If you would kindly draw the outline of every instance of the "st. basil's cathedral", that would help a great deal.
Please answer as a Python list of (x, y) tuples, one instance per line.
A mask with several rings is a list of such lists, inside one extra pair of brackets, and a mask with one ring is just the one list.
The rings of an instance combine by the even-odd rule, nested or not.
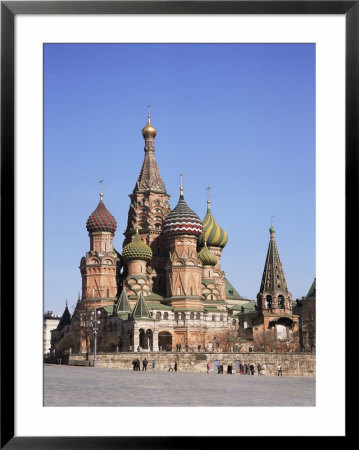
[(185, 200), (182, 177), (178, 204), (171, 210), (167, 191), (156, 162), (154, 145), (157, 132), (148, 114), (148, 121), (142, 132), (145, 143), (143, 164), (130, 200), (127, 225), (121, 253), (116, 250), (113, 243), (117, 225), (116, 220), (106, 207), (103, 199), (102, 184), (99, 203), (87, 221), (86, 226), (90, 239), (90, 249), (81, 260), (82, 294), (79, 298), (72, 319), (66, 310), (67, 324), (53, 334), (54, 345), (66, 337), (71, 351), (83, 353), (93, 350), (93, 334), (86, 331), (94, 318), (98, 319), (98, 336), (97, 345), (99, 351), (229, 351), (233, 350), (242, 351), (254, 350), (271, 351), (273, 342), (290, 342), (293, 351), (299, 349), (298, 316), (292, 313), (292, 298), (287, 286), (275, 238), (275, 229), (271, 226), (269, 245), (259, 292), (256, 302), (242, 298), (228, 280), (221, 266), (222, 253), (228, 243), (228, 235), (214, 219), (208, 190), (207, 211), (202, 221)]

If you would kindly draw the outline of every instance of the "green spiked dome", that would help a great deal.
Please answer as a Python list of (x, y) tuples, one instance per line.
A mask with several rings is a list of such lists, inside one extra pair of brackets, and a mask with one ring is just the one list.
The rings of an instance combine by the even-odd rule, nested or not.
[(142, 241), (138, 232), (136, 229), (136, 233), (132, 241), (123, 248), (122, 257), (126, 260), (137, 260), (150, 261), (152, 257), (152, 251), (150, 247)]
[(202, 261), (203, 265), (206, 265), (213, 266), (217, 264), (217, 258), (208, 248), (206, 242), (204, 246), (198, 254), (199, 259)]
[(223, 248), (227, 244), (228, 238), (226, 231), (221, 228), (218, 224), (213, 217), (210, 208), (208, 201), (207, 213), (202, 222), (204, 230), (202, 234), (199, 237), (199, 243), (203, 246), (206, 241), (208, 246), (220, 247)]

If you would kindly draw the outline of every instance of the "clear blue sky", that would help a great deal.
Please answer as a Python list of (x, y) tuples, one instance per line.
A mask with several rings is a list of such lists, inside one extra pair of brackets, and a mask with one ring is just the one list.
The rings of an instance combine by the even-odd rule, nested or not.
[(44, 159), (45, 291), (44, 308), (62, 314), (67, 299), (71, 310), (81, 289), (80, 258), (90, 249), (86, 221), (99, 202), (99, 180), (103, 178), (104, 202), (117, 221), (118, 226), (114, 241), (116, 249), (121, 252), (129, 205), (129, 195), (134, 188), (144, 157), (142, 131), (147, 119), (147, 105), (151, 104), (152, 122), (157, 129), (156, 158), (173, 207), (177, 204), (179, 193), (179, 173), (184, 172), (184, 192), (187, 203), (202, 219), (206, 212), (207, 185), (211, 186), (211, 202), (212, 212), (218, 223), (228, 232), (229, 238), (222, 257), (222, 267), (227, 277), (242, 296), (255, 299), (260, 285), (269, 239), (270, 216), (274, 216), (277, 242), (288, 286), (294, 299), (306, 294), (315, 276), (315, 46), (311, 44), (143, 44), (46, 44), (44, 48), (44, 116), (45, 138)]

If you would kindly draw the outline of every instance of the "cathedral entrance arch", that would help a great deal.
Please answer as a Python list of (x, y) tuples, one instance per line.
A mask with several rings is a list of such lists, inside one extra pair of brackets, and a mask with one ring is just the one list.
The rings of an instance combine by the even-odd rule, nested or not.
[(146, 341), (147, 347), (145, 347), (151, 351), (153, 351), (153, 331), (150, 329), (149, 328), (146, 332)]
[(171, 333), (164, 331), (163, 332), (159, 332), (158, 337), (158, 342), (159, 348), (160, 350), (171, 351), (172, 349), (172, 337)]

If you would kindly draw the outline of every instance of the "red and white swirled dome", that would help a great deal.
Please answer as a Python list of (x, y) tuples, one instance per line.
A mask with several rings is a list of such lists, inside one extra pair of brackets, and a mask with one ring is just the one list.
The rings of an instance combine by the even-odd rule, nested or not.
[(172, 210), (163, 223), (163, 232), (165, 235), (176, 234), (178, 235), (183, 234), (187, 234), (199, 236), (203, 230), (203, 226), (201, 221), (195, 212), (189, 208), (184, 199), (183, 195), (181, 193), (177, 206)]
[(114, 233), (117, 227), (117, 224), (115, 219), (105, 206), (102, 199), (102, 197), (100, 194), (100, 201), (97, 207), (89, 217), (86, 223), (86, 227), (89, 233), (96, 232), (109, 232)]

